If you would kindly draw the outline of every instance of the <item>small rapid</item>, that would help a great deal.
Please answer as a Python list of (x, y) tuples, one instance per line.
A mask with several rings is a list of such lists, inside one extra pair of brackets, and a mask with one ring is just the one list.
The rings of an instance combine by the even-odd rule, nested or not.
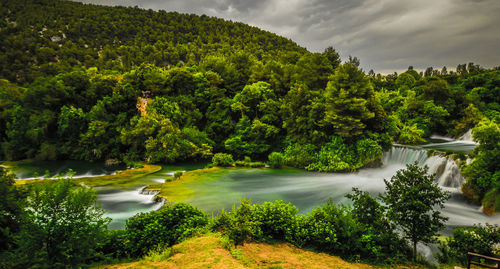
[(411, 147), (399, 145), (395, 145), (390, 151), (385, 153), (382, 158), (384, 167), (393, 164), (406, 165), (416, 163), (420, 166), (427, 166), (429, 174), (435, 174), (436, 178), (435, 179), (439, 186), (449, 188), (455, 188), (459, 189), (465, 181), (464, 177), (460, 174), (460, 169), (457, 163), (453, 158), (442, 156), (437, 154), (433, 156), (428, 157), (428, 153), (426, 150), (416, 147)]

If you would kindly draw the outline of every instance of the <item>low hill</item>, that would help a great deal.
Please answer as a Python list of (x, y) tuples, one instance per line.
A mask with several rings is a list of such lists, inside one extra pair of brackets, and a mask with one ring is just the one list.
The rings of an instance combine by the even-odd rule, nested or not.
[(225, 241), (217, 235), (209, 234), (187, 240), (179, 244), (174, 246), (163, 255), (152, 255), (140, 261), (135, 262), (100, 266), (97, 268), (220, 268), (305, 268), (373, 268), (372, 266), (363, 264), (347, 262), (337, 257), (328, 255), (323, 253), (318, 253), (297, 248), (287, 243), (270, 244), (262, 243), (248, 243), (230, 251), (225, 247)]

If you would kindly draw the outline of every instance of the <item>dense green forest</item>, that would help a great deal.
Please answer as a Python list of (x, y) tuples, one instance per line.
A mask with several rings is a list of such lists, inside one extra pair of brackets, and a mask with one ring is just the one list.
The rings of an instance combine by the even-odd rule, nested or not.
[(384, 151), (390, 150), (392, 143), (419, 144), (434, 133), (458, 136), (477, 125), (474, 134), (481, 145), (472, 155), (476, 160), (463, 168), (468, 181), (464, 188), (467, 195), (476, 200), (498, 194), (500, 181), (499, 166), (500, 72), (499, 68), (485, 69), (472, 63), (459, 65), (452, 71), (429, 68), (419, 73), (410, 66), (406, 72), (383, 75), (371, 71), (367, 74), (359, 68), (359, 59), (352, 57), (342, 63), (337, 51), (330, 46), (321, 53), (311, 53), (289, 40), (247, 25), (210, 17), (124, 7), (107, 7), (55, 0), (9, 1), (0, 2), (0, 125), (1, 159), (10, 160), (33, 158), (43, 160), (66, 159), (101, 161), (168, 163), (209, 158), (216, 152), (232, 153), (238, 160), (246, 156), (264, 161), (271, 152), (279, 152), (286, 165), (318, 171), (354, 171), (366, 165), (376, 165)]

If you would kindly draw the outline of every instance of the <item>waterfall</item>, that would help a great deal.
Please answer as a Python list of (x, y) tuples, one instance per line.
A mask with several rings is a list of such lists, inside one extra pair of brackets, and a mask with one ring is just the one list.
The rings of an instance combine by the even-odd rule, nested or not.
[(415, 148), (411, 147), (402, 146), (396, 145), (388, 152), (384, 153), (382, 160), (384, 165), (395, 164), (401, 164), (405, 165), (410, 164), (417, 162), (421, 167), (427, 159), (427, 153), (426, 151), (416, 147)]
[(466, 141), (473, 142), (472, 129), (469, 129), (466, 133), (459, 137), (458, 140), (462, 141)]
[(429, 173), (436, 174), (436, 180), (439, 186), (445, 187), (456, 188), (460, 188), (465, 181), (464, 177), (461, 175), (460, 170), (455, 160), (450, 157), (432, 156), (425, 161), (425, 165), (429, 166)]
[(139, 194), (146, 195), (156, 195), (161, 191), (155, 190), (148, 190), (147, 187), (149, 186), (146, 186), (144, 187), (139, 190)]
[(428, 157), (427, 151), (417, 147), (409, 147), (396, 145), (388, 152), (384, 153), (382, 159), (384, 165), (392, 165), (396, 164), (403, 165), (412, 164), (416, 162), (420, 166), (428, 165), (430, 174), (436, 174), (436, 181), (440, 187), (460, 188), (465, 181), (464, 177), (461, 174), (457, 162), (450, 157), (446, 157), (437, 155)]

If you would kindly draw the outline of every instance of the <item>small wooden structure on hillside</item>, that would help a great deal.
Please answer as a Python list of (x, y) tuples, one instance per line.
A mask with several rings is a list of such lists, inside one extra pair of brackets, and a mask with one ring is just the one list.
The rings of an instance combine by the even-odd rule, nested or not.
[[(467, 255), (468, 265), (467, 263), (467, 268), (470, 269), (471, 265), (471, 264), (476, 265), (487, 268), (500, 269), (500, 259), (498, 258), (491, 257), (478, 254), (470, 252), (468, 252)], [(474, 261), (473, 258), (477, 258), (481, 261)], [(495, 264), (496, 262), (496, 265), (492, 265)]]

